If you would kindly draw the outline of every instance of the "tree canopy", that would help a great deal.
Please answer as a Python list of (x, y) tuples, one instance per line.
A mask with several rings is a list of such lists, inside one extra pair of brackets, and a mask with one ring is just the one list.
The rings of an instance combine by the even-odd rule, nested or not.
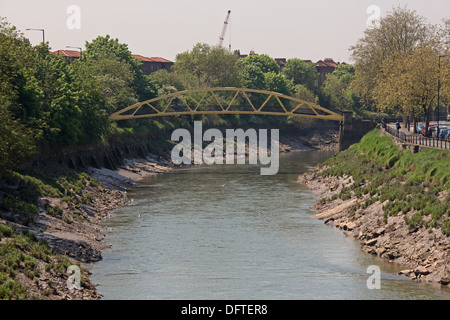
[(311, 62), (306, 62), (302, 60), (297, 58), (288, 59), (283, 69), (282, 70), (282, 74), (288, 79), (292, 81), (294, 85), (301, 84), (310, 90), (313, 91), (317, 90), (317, 83), (319, 78), (319, 74), (316, 69), (315, 65)]
[(435, 33), (435, 27), (428, 24), (425, 18), (413, 10), (401, 6), (393, 8), (386, 16), (380, 19), (379, 23), (367, 28), (364, 32), (364, 37), (358, 40), (357, 43), (350, 48), (352, 56), (355, 62), (355, 81), (352, 86), (361, 94), (363, 104), (370, 105), (373, 101), (372, 93), (375, 85), (376, 79), (380, 72), (384, 60), (395, 54), (412, 52), (425, 45), (429, 45), (436, 40)]

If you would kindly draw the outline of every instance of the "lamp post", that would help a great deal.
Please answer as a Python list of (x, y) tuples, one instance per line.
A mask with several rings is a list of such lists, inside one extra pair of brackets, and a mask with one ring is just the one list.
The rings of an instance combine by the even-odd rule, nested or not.
[(82, 48), (81, 47), (77, 47), (66, 45), (66, 48), (70, 48), (79, 49), (80, 51), (80, 60), (82, 57)]
[(25, 30), (30, 31), (30, 30), (33, 31), (41, 31), (43, 36), (43, 42), (45, 45), (45, 33), (44, 29), (34, 29), (28, 28)]

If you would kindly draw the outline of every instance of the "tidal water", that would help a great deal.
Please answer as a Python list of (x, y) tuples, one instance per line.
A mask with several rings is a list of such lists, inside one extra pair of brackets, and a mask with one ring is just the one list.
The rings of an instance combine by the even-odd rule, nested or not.
[[(330, 151), (301, 151), (280, 154), (280, 171), (274, 176), (261, 176), (259, 165), (221, 165), (184, 167), (171, 173), (149, 177), (128, 192), (130, 203), (113, 211), (103, 224), (113, 230), (108, 232), (105, 240), (112, 248), (103, 251), (103, 260), (90, 266), (91, 279), (105, 299), (135, 300), (152, 299), (164, 300), (179, 299), (225, 299), (297, 300), (308, 299), (433, 299), (450, 300), (450, 291), (430, 284), (420, 284), (396, 274), (399, 267), (362, 252), (358, 242), (347, 237), (339, 230), (312, 218), (315, 212), (310, 208), (317, 200), (310, 191), (296, 182), (298, 175), (309, 170), (332, 155)], [(370, 289), (368, 283), (374, 284), (372, 267), (380, 268), (380, 288)]]

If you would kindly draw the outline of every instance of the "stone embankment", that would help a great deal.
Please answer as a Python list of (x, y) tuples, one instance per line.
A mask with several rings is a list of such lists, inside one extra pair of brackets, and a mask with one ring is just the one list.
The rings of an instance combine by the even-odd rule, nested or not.
[(363, 208), (352, 210), (356, 203), (365, 203), (369, 196), (358, 198), (354, 197), (344, 200), (332, 195), (338, 195), (343, 187), (351, 185), (353, 181), (352, 177), (345, 176), (341, 177), (328, 176), (324, 177), (318, 175), (318, 171), (303, 174), (298, 178), (298, 182), (306, 186), (320, 199), (328, 198), (335, 199), (321, 204), (320, 200), (313, 208), (317, 212), (314, 218), (323, 220), (325, 224), (335, 226), (341, 230), (348, 236), (360, 242), (362, 251), (383, 258), (397, 264), (402, 269), (399, 273), (416, 280), (436, 283), (450, 287), (450, 246), (448, 237), (444, 236), (438, 228), (432, 230), (421, 228), (410, 229), (401, 215), (390, 216), (386, 222), (383, 221), (383, 203), (377, 201)]

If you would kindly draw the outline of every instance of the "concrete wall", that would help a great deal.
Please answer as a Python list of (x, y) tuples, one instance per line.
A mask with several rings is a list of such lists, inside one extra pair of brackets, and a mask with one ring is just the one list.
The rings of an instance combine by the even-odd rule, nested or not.
[(376, 122), (371, 120), (367, 120), (357, 119), (353, 117), (353, 111), (343, 111), (344, 121), (340, 124), (339, 143), (339, 151), (345, 150), (355, 143), (358, 143), (363, 136), (367, 133), (372, 130), (376, 127)]

